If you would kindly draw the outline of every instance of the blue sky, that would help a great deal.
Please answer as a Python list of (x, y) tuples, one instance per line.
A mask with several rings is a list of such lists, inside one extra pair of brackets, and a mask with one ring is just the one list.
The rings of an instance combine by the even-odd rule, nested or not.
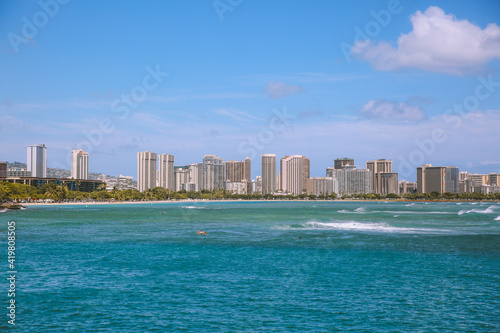
[(143, 151), (174, 154), (176, 166), (200, 162), (205, 154), (216, 154), (226, 160), (252, 158), (252, 177), (260, 175), (260, 155), (274, 152), (278, 158), (299, 153), (311, 158), (311, 176), (324, 176), (326, 168), (338, 157), (353, 157), (358, 167), (364, 167), (367, 160), (392, 157), (394, 171), (400, 172), (400, 179), (415, 180), (415, 167), (425, 162), (435, 165), (456, 165), (463, 171), (483, 173), (500, 172), (500, 3), (496, 1), (269, 1), (227, 0), (205, 1), (19, 1), (0, 1), (0, 160), (26, 162), (26, 145), (44, 143), (48, 146), (48, 167), (69, 168), (69, 150), (82, 147), (91, 154), (89, 171), (136, 176), (136, 152)]

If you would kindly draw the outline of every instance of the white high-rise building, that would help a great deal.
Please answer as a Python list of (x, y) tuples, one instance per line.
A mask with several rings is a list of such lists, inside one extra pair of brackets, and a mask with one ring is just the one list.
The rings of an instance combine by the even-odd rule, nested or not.
[(349, 195), (365, 193), (371, 193), (372, 189), (371, 172), (367, 169), (358, 169), (354, 166), (348, 166), (342, 169), (327, 168), (327, 177), (333, 177), (333, 182), (334, 192), (340, 196), (345, 195)]
[(159, 186), (171, 190), (175, 190), (175, 186), (174, 163), (174, 155), (166, 154), (160, 154), (159, 157), (159, 170), (158, 168), (159, 174)]
[(285, 193), (290, 193), (293, 195), (301, 195), (304, 188), (303, 183), (304, 178), (303, 171), (303, 163), (304, 159), (302, 155), (293, 155), (291, 156), (287, 156), (281, 159), (281, 169), (280, 178), (281, 182), (280, 187)]
[(225, 166), (224, 162), (222, 158), (215, 155), (205, 155), (203, 160), (202, 183), (201, 189), (211, 190), (218, 189), (225, 189)]
[(71, 153), (71, 178), (76, 179), (81, 179), (85, 180), (88, 179), (89, 161), (89, 154), (81, 149), (73, 149)]
[(272, 194), (276, 191), (277, 187), (277, 162), (275, 154), (262, 154), (262, 194)]
[(156, 187), (157, 153), (147, 152), (137, 152), (137, 187), (140, 192), (142, 192), (148, 189)]
[(38, 145), (31, 145), (27, 146), (27, 169), (31, 172), (31, 176), (33, 177), (46, 178), (47, 173), (46, 154), (47, 148), (43, 143)]

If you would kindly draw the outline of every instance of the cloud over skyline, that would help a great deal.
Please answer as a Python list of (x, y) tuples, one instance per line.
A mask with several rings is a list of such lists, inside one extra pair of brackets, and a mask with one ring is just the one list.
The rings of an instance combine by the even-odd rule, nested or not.
[(402, 102), (394, 102), (383, 99), (379, 99), (375, 100), (370, 100), (364, 104), (360, 111), (361, 116), (365, 118), (391, 122), (394, 121), (418, 121), (426, 118), (425, 112), (417, 106), (412, 106)]
[(458, 75), (472, 73), (478, 70), (494, 59), (500, 59), (500, 27), (494, 23), (490, 23), (483, 29), (465, 19), (460, 20), (451, 14), (446, 14), (444, 10), (436, 6), (431, 6), (424, 12), (418, 11), (411, 16), (412, 31), (406, 34), (401, 34), (396, 43), (384, 41), (376, 42), (359, 41), (352, 47), (352, 53), (360, 59), (369, 61), (376, 70), (390, 71), (405, 68), (414, 68), (426, 71)]

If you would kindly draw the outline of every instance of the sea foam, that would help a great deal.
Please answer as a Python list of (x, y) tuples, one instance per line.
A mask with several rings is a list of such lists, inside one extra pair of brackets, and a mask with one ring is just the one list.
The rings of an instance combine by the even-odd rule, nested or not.
[(435, 233), (442, 233), (449, 232), (449, 230), (440, 229), (418, 228), (408, 228), (391, 226), (385, 223), (369, 223), (353, 221), (326, 222), (310, 221), (305, 223), (297, 225), (298, 224), (286, 227), (286, 229), (294, 229), (319, 230), (334, 230), (357, 231), (377, 232), (386, 233)]
[(494, 213), (493, 209), (497, 207), (494, 206), (492, 205), (487, 208), (483, 210), (479, 209), (464, 210), (460, 210), (458, 213), (458, 215), (468, 214), (471, 213), (488, 214)]

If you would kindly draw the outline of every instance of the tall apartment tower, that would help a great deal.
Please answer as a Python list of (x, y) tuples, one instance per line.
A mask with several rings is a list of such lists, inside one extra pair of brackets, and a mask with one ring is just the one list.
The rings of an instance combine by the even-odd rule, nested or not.
[(157, 156), (158, 154), (147, 151), (143, 152), (137, 152), (137, 186), (139, 191), (142, 192), (148, 189), (156, 187)]
[(458, 192), (459, 175), (460, 175), (458, 168), (453, 166), (440, 166), (434, 167), (430, 164), (424, 164), (423, 166), (417, 168), (417, 193), (429, 193), (433, 192), (444, 193), (454, 193)]
[(433, 192), (444, 193), (445, 183), (445, 167), (434, 167), (430, 164), (423, 164), (423, 166), (417, 168), (417, 193), (429, 193)]
[(334, 160), (334, 168), (337, 169), (343, 169), (348, 166), (354, 166), (354, 159), (350, 158), (338, 158)]
[(251, 175), (251, 161), (249, 157), (246, 157), (244, 163), (245, 164), (244, 171), (244, 181), (245, 179), (248, 183), (249, 182), (252, 180)]
[(7, 167), (7, 163), (5, 162), (0, 162), (0, 178), (7, 178), (7, 172), (8, 168)]
[(175, 186), (174, 163), (174, 155), (168, 154), (162, 154), (158, 156), (159, 166), (159, 186), (171, 190), (175, 190)]
[(378, 159), (380, 160), (366, 161), (366, 169), (370, 170), (371, 175), (372, 179), (373, 192), (378, 194), (382, 194), (382, 175), (377, 176), (377, 174), (386, 173), (392, 173), (392, 161), (384, 159)]
[(310, 159), (306, 158), (307, 157), (302, 156), (302, 187), (303, 185), (302, 191), (306, 191), (307, 180), (310, 179)]
[(262, 154), (262, 194), (271, 194), (275, 192), (277, 188), (276, 189), (277, 179), (277, 162), (275, 154)]
[(302, 194), (303, 188), (303, 162), (304, 158), (300, 155), (294, 155), (290, 156), (286, 156), (280, 160), (280, 166), (281, 174), (280, 181), (280, 188), (285, 192), (290, 193), (294, 195), (298, 195)]
[(225, 167), (224, 162), (222, 158), (215, 155), (205, 155), (203, 162), (202, 181), (202, 185), (201, 189), (211, 190), (218, 189), (225, 189)]
[(89, 160), (89, 153), (84, 151), (80, 149), (72, 149), (71, 156), (71, 178), (76, 179), (88, 180)]
[(235, 161), (231, 160), (226, 162), (226, 180), (232, 182), (236, 182), (251, 181), (251, 161), (248, 157), (243, 161)]
[(43, 143), (38, 145), (31, 145), (27, 146), (27, 165), (28, 171), (31, 171), (31, 176), (33, 177), (46, 178), (47, 165), (46, 162), (46, 154), (47, 148)]

